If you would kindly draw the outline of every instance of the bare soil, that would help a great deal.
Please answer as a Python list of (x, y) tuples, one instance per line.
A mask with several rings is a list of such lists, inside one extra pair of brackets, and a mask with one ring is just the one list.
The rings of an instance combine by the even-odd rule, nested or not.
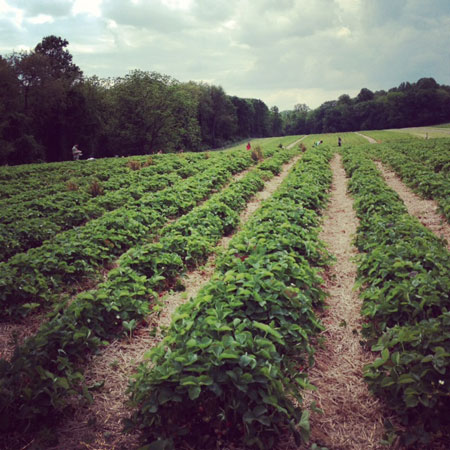
[(447, 241), (447, 249), (450, 250), (450, 226), (443, 215), (440, 214), (438, 205), (434, 200), (422, 198), (405, 185), (397, 174), (385, 166), (379, 161), (375, 161), (376, 165), (381, 172), (386, 182), (391, 189), (395, 190), (405, 204), (409, 214), (415, 217), (426, 227), (430, 229), (433, 233)]
[[(210, 279), (215, 269), (215, 252), (210, 257), (205, 265), (185, 275), (181, 280), (186, 288), (185, 292), (170, 292), (162, 297), (153, 314), (146, 318), (147, 326), (140, 327), (129, 337), (120, 336), (102, 352), (92, 357), (88, 364), (85, 374), (88, 384), (103, 383), (102, 387), (97, 391), (92, 392), (95, 401), (89, 406), (76, 406), (73, 416), (53, 432), (58, 436), (58, 444), (48, 448), (54, 450), (76, 450), (80, 449), (101, 450), (111, 449), (124, 450), (139, 448), (139, 434), (123, 435), (123, 420), (131, 415), (132, 410), (128, 404), (126, 391), (130, 378), (141, 362), (145, 360), (146, 353), (163, 339), (165, 331), (170, 325), (172, 315), (178, 306), (196, 296), (199, 291)], [(240, 228), (246, 223), (255, 210), (259, 208), (262, 201), (271, 196), (278, 188), (291, 169), (301, 156), (297, 156), (283, 167), (281, 174), (266, 182), (264, 190), (256, 194), (248, 203), (246, 208), (240, 215)], [(226, 249), (233, 236), (226, 236), (218, 244), (217, 249)], [(241, 178), (245, 174), (240, 174), (233, 179)]]

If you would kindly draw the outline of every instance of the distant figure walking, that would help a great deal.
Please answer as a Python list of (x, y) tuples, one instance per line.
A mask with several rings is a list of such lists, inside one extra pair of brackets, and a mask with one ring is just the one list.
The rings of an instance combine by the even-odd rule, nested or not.
[(338, 137), (338, 146), (341, 147), (342, 141), (341, 137)]
[(78, 144), (75, 144), (72, 148), (73, 159), (75, 160), (79, 160), (80, 156), (82, 155), (82, 151), (78, 148)]
[(249, 141), (246, 147), (247, 150), (250, 150), (251, 149), (251, 145)]

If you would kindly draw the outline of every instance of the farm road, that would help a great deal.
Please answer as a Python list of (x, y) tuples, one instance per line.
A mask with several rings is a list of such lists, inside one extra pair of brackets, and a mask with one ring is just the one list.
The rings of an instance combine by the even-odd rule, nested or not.
[(356, 132), (353, 132), (356, 134), (364, 138), (370, 142), (372, 144), (376, 144), (377, 142), (376, 140), (370, 137), (360, 133)]
[(292, 143), (287, 146), (288, 149), (291, 149), (292, 148), (297, 144), (307, 137), (309, 135), (306, 135), (304, 136)]
[[(210, 279), (215, 269), (216, 254), (212, 254), (204, 266), (187, 274), (182, 280), (186, 288), (186, 292), (167, 293), (162, 299), (160, 311), (147, 318), (148, 326), (136, 330), (132, 338), (115, 341), (101, 353), (93, 357), (85, 373), (88, 384), (92, 384), (105, 381), (103, 387), (97, 391), (93, 391), (94, 402), (90, 406), (76, 409), (73, 418), (62, 426), (59, 430), (55, 430), (59, 438), (59, 443), (52, 450), (82, 449), (97, 450), (118, 449), (122, 448), (131, 449), (138, 448), (138, 434), (125, 435), (121, 432), (123, 419), (129, 417), (131, 412), (125, 403), (128, 399), (125, 393), (130, 377), (147, 352), (162, 340), (163, 330), (170, 325), (172, 315), (178, 306), (196, 296), (199, 291)], [(247, 203), (247, 207), (240, 215), (240, 228), (244, 225), (259, 206), (276, 191), (288, 173), (302, 156), (297, 156), (284, 166), (280, 175), (274, 177), (266, 183), (263, 190), (258, 193)], [(218, 244), (219, 248), (227, 249), (232, 236), (226, 236)], [(240, 179), (244, 174), (240, 174), (232, 179)], [(296, 145), (298, 141), (290, 145)]]
[(397, 192), (400, 197), (405, 204), (409, 214), (416, 217), (424, 226), (428, 228), (439, 237), (443, 237), (447, 242), (447, 249), (450, 250), (450, 226), (444, 217), (439, 214), (438, 210), (438, 206), (436, 202), (432, 200), (422, 198), (416, 194), (402, 182), (399, 176), (394, 172), (390, 170), (379, 161), (374, 162), (382, 174), (386, 182), (390, 188)]
[(323, 313), (322, 320), (326, 329), (323, 333), (326, 342), (323, 347), (317, 349), (315, 356), (315, 366), (309, 370), (310, 382), (317, 387), (317, 391), (305, 393), (305, 404), (309, 405), (313, 400), (323, 413), (311, 413), (311, 442), (332, 449), (358, 450), (386, 448), (378, 444), (384, 433), (384, 421), (387, 416), (378, 400), (370, 394), (362, 376), (363, 366), (374, 359), (371, 352), (364, 350), (360, 344), (361, 318), (360, 314), (361, 302), (353, 288), (356, 277), (356, 266), (352, 259), (357, 252), (352, 242), (358, 223), (352, 204), (352, 200), (347, 193), (346, 175), (341, 162), (341, 156), (336, 154), (331, 163), (333, 174), (330, 203), (324, 214), (323, 226), (320, 237), (326, 243), (329, 250), (337, 259), (336, 263), (325, 272), (325, 289), (330, 294), (327, 303), (328, 309)]

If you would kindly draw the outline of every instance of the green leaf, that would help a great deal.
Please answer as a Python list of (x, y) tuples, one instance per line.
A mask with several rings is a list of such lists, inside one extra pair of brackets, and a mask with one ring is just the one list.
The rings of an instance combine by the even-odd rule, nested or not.
[(397, 383), (399, 384), (403, 384), (414, 383), (417, 381), (409, 374), (404, 374), (399, 377)]
[(219, 360), (228, 359), (238, 359), (239, 357), (240, 356), (236, 353), (228, 351), (224, 351), (224, 352), (220, 354), (219, 359)]
[(190, 399), (193, 400), (197, 399), (199, 396), (201, 392), (201, 387), (199, 386), (190, 386), (188, 390), (188, 394)]
[(268, 325), (260, 322), (254, 321), (252, 323), (254, 327), (259, 329), (274, 337), (275, 337), (278, 342), (283, 344), (284, 343), (282, 337), (282, 335), (277, 331)]
[(302, 437), (305, 442), (309, 442), (310, 432), (310, 425), (309, 418), (310, 414), (308, 410), (303, 410), (302, 415), (298, 425), (300, 428), (300, 432)]
[(262, 405), (257, 405), (253, 410), (253, 412), (256, 417), (258, 417), (266, 413), (267, 412), (267, 408), (266, 406), (261, 404)]
[(63, 377), (59, 377), (61, 378), (58, 378), (57, 383), (58, 385), (67, 390), (69, 390), (70, 389), (69, 384), (66, 378)]

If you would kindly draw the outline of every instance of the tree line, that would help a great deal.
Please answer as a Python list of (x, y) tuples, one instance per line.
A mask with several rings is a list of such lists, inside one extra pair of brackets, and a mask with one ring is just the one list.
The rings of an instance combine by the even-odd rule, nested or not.
[(72, 158), (71, 149), (75, 143), (83, 150), (83, 157), (100, 157), (180, 151), (197, 151), (224, 146), (241, 140), (261, 137), (404, 127), (435, 124), (450, 121), (450, 87), (438, 84), (433, 78), (423, 78), (415, 83), (402, 83), (399, 87), (384, 91), (373, 92), (364, 87), (354, 99), (344, 93), (338, 100), (326, 102), (313, 111), (305, 104), (297, 104), (293, 110), (280, 112), (276, 105), (269, 109), (263, 101), (227, 95), (220, 86), (195, 82), (180, 82), (167, 75), (137, 69), (122, 77), (103, 79), (95, 76), (85, 77), (67, 49), (68, 41), (58, 36), (47, 36), (31, 51), (15, 52), (4, 57), (0, 55), (0, 164), (17, 164), (44, 161), (60, 161)]
[(16, 164), (43, 161), (60, 161), (72, 158), (71, 148), (76, 143), (83, 151), (83, 157), (96, 157), (119, 156), (188, 150), (195, 151), (224, 146), (240, 140), (272, 135), (272, 113), (263, 101), (256, 99), (247, 99), (227, 95), (220, 86), (194, 82), (182, 83), (168, 76), (153, 72), (135, 70), (123, 77), (104, 79), (83, 76), (83, 72), (72, 60), (72, 56), (67, 49), (68, 41), (57, 36), (47, 36), (30, 52), (15, 52), (5, 57), (0, 56), (0, 164)]
[(309, 134), (396, 128), (433, 125), (450, 121), (450, 86), (440, 85), (432, 78), (421, 78), (415, 83), (404, 82), (388, 91), (381, 90), (374, 92), (366, 88), (361, 89), (355, 99), (346, 94), (342, 95), (336, 100), (326, 102), (314, 110), (310, 110), (305, 104), (297, 104), (293, 111), (282, 112), (283, 133), (288, 134)]

